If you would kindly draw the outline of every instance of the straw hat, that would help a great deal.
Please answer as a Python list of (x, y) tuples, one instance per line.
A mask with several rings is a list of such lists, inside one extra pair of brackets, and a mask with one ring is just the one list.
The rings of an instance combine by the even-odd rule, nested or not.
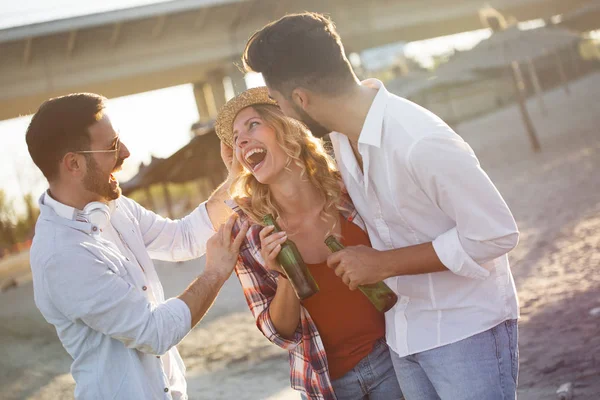
[(230, 100), (222, 107), (218, 114), (215, 124), (215, 131), (220, 140), (229, 146), (232, 146), (233, 127), (233, 123), (238, 113), (243, 109), (250, 106), (260, 104), (277, 105), (277, 103), (269, 97), (267, 87), (263, 86), (249, 89)]

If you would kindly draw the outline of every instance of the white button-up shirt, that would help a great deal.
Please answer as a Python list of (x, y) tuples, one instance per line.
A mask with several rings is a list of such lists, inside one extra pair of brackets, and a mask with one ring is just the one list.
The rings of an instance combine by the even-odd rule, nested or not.
[(515, 286), (506, 255), (518, 242), (518, 232), (514, 219), (502, 197), (481, 167), (470, 146), (439, 118), (420, 106), (389, 93), (380, 81), (369, 79), (362, 84), (378, 90), (363, 126), (358, 142), (358, 149), (363, 161), (363, 172), (357, 162), (347, 137), (337, 132), (331, 134), (335, 155), (345, 184), (357, 210), (365, 222), (373, 247), (379, 250), (387, 250), (431, 242), (439, 258), (449, 271), (389, 278), (385, 282), (400, 296), (396, 306), (386, 313), (386, 336), (389, 346), (401, 357), (455, 342), (486, 330), (506, 320), (518, 317), (518, 304)]
[(81, 212), (58, 202), (45, 193), (40, 200), (41, 213), (37, 223), (31, 254), (35, 302), (47, 321), (55, 326), (62, 344), (73, 359), (71, 371), (76, 383), (75, 399), (187, 399), (184, 364), (175, 346), (191, 330), (191, 313), (186, 304), (177, 298), (165, 300), (163, 290), (151, 258), (176, 261), (200, 257), (204, 254), (207, 239), (214, 233), (204, 203), (184, 219), (173, 221), (165, 219), (143, 208), (135, 202), (123, 196), (111, 203), (111, 222), (100, 231), (96, 225), (85, 222)]

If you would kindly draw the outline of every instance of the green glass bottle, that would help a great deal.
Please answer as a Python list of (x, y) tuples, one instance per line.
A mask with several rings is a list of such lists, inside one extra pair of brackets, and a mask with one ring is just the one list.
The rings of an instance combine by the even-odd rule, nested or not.
[[(293, 288), (299, 300), (303, 300), (317, 293), (319, 288), (308, 268), (304, 262), (294, 242), (288, 239), (281, 245), (281, 249), (276, 259), (280, 264)], [(275, 228), (273, 232), (281, 232), (280, 228), (271, 214), (266, 214), (263, 219), (265, 226), (273, 225)]]
[[(377, 282), (379, 283), (358, 286), (358, 289), (365, 295), (378, 311), (385, 313), (395, 305), (398, 299), (396, 294), (383, 282)], [(345, 248), (332, 234), (325, 239), (325, 243), (332, 252), (336, 252)]]

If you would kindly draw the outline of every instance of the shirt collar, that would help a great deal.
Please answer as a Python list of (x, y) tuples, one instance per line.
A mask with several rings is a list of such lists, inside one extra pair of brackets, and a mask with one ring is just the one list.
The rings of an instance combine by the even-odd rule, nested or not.
[[(71, 220), (76, 220), (79, 215), (83, 214), (83, 211), (70, 206), (64, 204), (56, 200), (50, 195), (49, 190), (43, 194), (42, 200), (43, 204), (53, 209), (56, 214), (61, 217)], [(111, 215), (115, 208), (115, 202), (111, 200), (108, 205)]]
[[(40, 215), (38, 221), (42, 220), (58, 224), (82, 231), (88, 234), (93, 234), (97, 232), (97, 227), (94, 231), (94, 226), (90, 223), (76, 220), (74, 216), (68, 219), (63, 207), (61, 213), (64, 217), (60, 215), (55, 211), (54, 207), (48, 204), (48, 199), (52, 198), (47, 193), (43, 193), (40, 197), (39, 201)], [(63, 204), (63, 206), (69, 208), (69, 207)], [(60, 205), (56, 200), (52, 199)]]
[(77, 215), (79, 211), (73, 207), (64, 204), (56, 200), (50, 195), (48, 190), (43, 196), (42, 200), (45, 205), (53, 209), (56, 214), (61, 217), (71, 220), (75, 220)]
[(380, 147), (383, 128), (384, 115), (388, 100), (389, 94), (382, 82), (376, 79), (368, 79), (361, 82), (361, 85), (372, 88), (377, 89), (377, 93), (371, 105), (361, 131), (358, 142), (360, 144), (365, 144), (377, 147)]

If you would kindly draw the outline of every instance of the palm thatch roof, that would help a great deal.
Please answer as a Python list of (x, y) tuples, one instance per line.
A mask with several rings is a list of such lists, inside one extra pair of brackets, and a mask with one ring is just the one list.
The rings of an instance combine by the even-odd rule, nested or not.
[(514, 25), (503, 30), (495, 32), (487, 39), (483, 40), (471, 50), (460, 53), (453, 57), (446, 63), (440, 66), (437, 71), (440, 74), (456, 74), (461, 71), (494, 69), (509, 66), (513, 61), (522, 62), (540, 57), (573, 45), (582, 39), (580, 34), (561, 27), (544, 27), (527, 30), (520, 30)]
[(481, 78), (476, 74), (469, 71), (463, 71), (454, 73), (435, 73), (416, 72), (403, 76), (397, 77), (390, 81), (386, 82), (386, 87), (390, 92), (403, 97), (410, 97), (422, 92), (431, 90), (435, 88), (442, 88), (471, 83), (479, 80)]
[(224, 172), (225, 167), (220, 157), (220, 142), (212, 127), (203, 134), (192, 138), (189, 143), (169, 157), (164, 159), (154, 158), (149, 165), (141, 167), (137, 175), (120, 185), (125, 195), (139, 189), (145, 188), (158, 183), (183, 183), (203, 177), (211, 177), (216, 176), (220, 179)]
[(600, 29), (600, 0), (591, 0), (583, 6), (573, 11), (562, 15), (562, 19), (559, 25), (564, 27), (582, 32), (585, 32)]

